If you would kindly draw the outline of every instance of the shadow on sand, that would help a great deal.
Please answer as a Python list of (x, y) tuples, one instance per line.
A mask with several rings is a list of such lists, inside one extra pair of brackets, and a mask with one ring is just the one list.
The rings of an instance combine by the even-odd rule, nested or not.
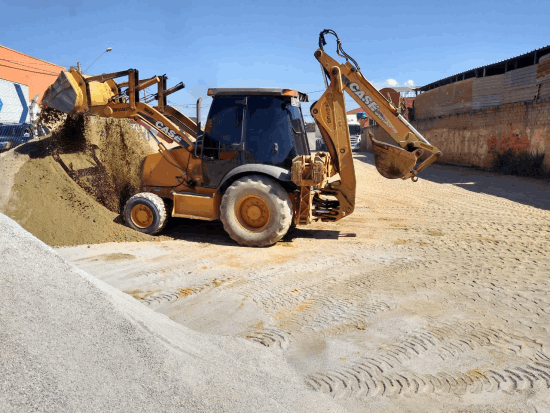
[[(207, 221), (182, 218), (170, 218), (165, 228), (159, 235), (169, 237), (175, 240), (181, 240), (229, 246), (240, 246), (230, 238), (223, 228), (221, 221)], [(313, 239), (336, 240), (343, 238), (356, 237), (355, 233), (341, 233), (340, 231), (328, 230), (311, 229), (307, 227), (295, 227), (290, 229), (280, 242), (292, 242), (297, 239)], [(121, 214), (115, 218), (114, 222), (120, 225), (126, 225)]]
[[(472, 167), (441, 164), (433, 164), (419, 175), (419, 178), (442, 184), (450, 184), (455, 185), (473, 192), (482, 193), (508, 199), (512, 201), (542, 209), (550, 210), (550, 183), (548, 179), (538, 179), (500, 174), (477, 169)], [(369, 164), (374, 166), (374, 158), (372, 153), (363, 152), (355, 155), (355, 159)]]

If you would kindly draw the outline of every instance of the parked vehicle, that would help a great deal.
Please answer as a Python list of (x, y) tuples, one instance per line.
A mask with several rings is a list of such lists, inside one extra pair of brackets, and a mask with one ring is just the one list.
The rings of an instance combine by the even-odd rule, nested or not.
[(32, 128), (30, 123), (20, 123), (16, 124), (8, 123), (0, 123), (0, 151), (8, 150), (14, 147), (27, 142), (33, 138)]

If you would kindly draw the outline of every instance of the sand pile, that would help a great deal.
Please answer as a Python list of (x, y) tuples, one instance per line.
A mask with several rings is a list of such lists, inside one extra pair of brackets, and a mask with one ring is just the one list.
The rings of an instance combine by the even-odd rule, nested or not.
[(154, 411), (169, 412), (335, 412), (340, 410), (328, 396), (307, 389), (300, 378), (289, 368), (281, 354), (242, 339), (209, 335), (190, 330), (147, 308), (132, 298), (68, 264), (52, 249), (31, 235), (10, 219), (0, 213), (0, 290), (5, 292), (0, 307), (0, 411), (21, 412), (35, 411), (58, 412)]
[(0, 212), (4, 212), (41, 240), (52, 246), (72, 245), (111, 242), (151, 240), (155, 238), (131, 230), (124, 225), (119, 214), (128, 198), (139, 191), (141, 165), (143, 158), (154, 151), (145, 138), (125, 120), (96, 118), (81, 115), (69, 117), (46, 111), (49, 122), (61, 124), (49, 137), (30, 142), (4, 154), (0, 159), (0, 169), (4, 177), (0, 185)]
[[(148, 142), (140, 130), (132, 123), (124, 119), (109, 119), (81, 114), (66, 116), (63, 125), (52, 134), (50, 152), (54, 158), (76, 182), (99, 202), (113, 212), (121, 212), (127, 199), (139, 190), (141, 165), (145, 156), (156, 151)], [(46, 113), (50, 114), (54, 112), (60, 113), (50, 108)]]

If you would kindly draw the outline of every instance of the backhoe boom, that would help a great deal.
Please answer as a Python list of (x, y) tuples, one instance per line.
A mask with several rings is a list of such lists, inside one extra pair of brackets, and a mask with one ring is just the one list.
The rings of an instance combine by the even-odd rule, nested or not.
[[(315, 56), (320, 63), (325, 76), (330, 78), (330, 83), (321, 98), (311, 106), (311, 111), (327, 147), (333, 166), (332, 175), (340, 175), (323, 187), (319, 187), (318, 194), (336, 197), (339, 205), (335, 208), (313, 214), (323, 220), (337, 220), (354, 211), (356, 183), (344, 95), (344, 90), (384, 129), (399, 146), (390, 145), (376, 140), (370, 135), (373, 146), (376, 166), (381, 175), (392, 180), (396, 178), (418, 180), (417, 175), (435, 161), (442, 153), (428, 142), (398, 111), (361, 73), (356, 62), (344, 52), (336, 33), (331, 30), (326, 30), (320, 33), (319, 49), (315, 52)], [(337, 39), (337, 54), (346, 58), (347, 62), (342, 65), (323, 50), (325, 34), (333, 34)], [(425, 158), (419, 165), (415, 167), (421, 156)], [(428, 155), (424, 156), (425, 151)]]

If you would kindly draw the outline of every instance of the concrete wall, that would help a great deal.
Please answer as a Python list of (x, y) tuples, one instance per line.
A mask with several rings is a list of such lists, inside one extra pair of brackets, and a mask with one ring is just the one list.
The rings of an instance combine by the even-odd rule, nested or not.
[[(469, 112), (413, 121), (412, 125), (431, 143), (440, 149), (443, 154), (440, 162), (454, 162), (485, 167), (491, 166), (497, 154), (510, 149), (516, 152), (545, 153), (545, 165), (550, 167), (550, 97), (534, 101), (505, 104), (497, 107), (475, 110)], [(376, 139), (392, 143), (391, 137), (379, 126), (365, 128), (362, 136), (366, 139), (370, 130)], [(370, 151), (370, 142), (362, 149)]]

